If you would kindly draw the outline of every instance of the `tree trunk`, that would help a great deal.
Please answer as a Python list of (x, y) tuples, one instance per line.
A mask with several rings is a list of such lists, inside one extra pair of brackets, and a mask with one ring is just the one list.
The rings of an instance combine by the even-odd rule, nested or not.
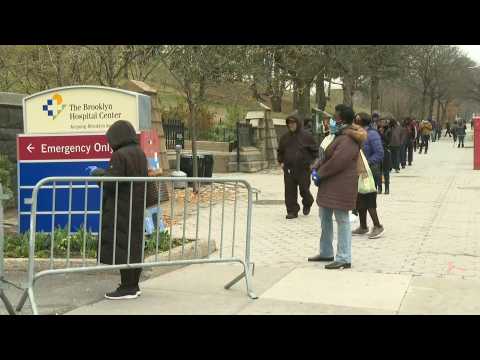
[(205, 79), (201, 78), (199, 82), (199, 99), (202, 100), (205, 98)]
[(274, 112), (282, 112), (282, 99), (281, 97), (277, 95), (273, 95), (270, 99), (272, 110)]
[(298, 108), (298, 94), (299, 92), (298, 87), (297, 80), (293, 80), (293, 110), (299, 109)]
[(434, 105), (435, 98), (434, 97), (433, 93), (430, 94), (430, 99), (428, 112), (428, 116), (431, 118), (433, 117)]
[(323, 111), (325, 109), (327, 101), (326, 96), (324, 82), (324, 74), (322, 73), (317, 76), (316, 82), (315, 80), (316, 92), (316, 104), (319, 109)]
[(372, 113), (379, 110), (379, 98), (380, 100), (379, 90), (380, 80), (378, 76), (375, 75), (371, 77), (371, 83), (370, 90), (371, 90), (370, 94), (371, 98), (371, 113)]
[(295, 108), (301, 116), (310, 116), (311, 110), (310, 100), (310, 96), (311, 82), (307, 82), (300, 78), (297, 82), (298, 88), (297, 103)]
[(345, 75), (343, 79), (343, 104), (344, 104), (353, 108), (353, 100), (354, 84), (354, 80), (349, 74), (345, 74)]
[(427, 93), (427, 89), (424, 89), (422, 94), (421, 107), (420, 117), (420, 121), (425, 120), (425, 109)]
[(437, 113), (436, 117), (438, 122), (443, 125), (443, 119), (441, 119), (440, 112), (440, 102), (441, 101), (437, 100), (437, 108), (436, 115)]
[[(192, 153), (193, 163), (192, 161), (193, 169), (193, 177), (198, 177), (198, 167), (197, 146), (197, 142), (196, 144), (197, 139), (196, 118), (196, 104), (193, 103), (192, 99), (187, 99), (190, 115), (191, 143), (192, 141)], [(199, 183), (193, 183), (193, 191), (196, 193), (199, 189)]]

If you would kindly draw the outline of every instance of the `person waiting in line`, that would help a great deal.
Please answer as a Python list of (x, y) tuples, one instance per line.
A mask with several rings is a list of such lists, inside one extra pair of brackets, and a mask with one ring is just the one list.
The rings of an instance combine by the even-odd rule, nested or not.
[[(118, 182), (118, 193), (114, 182), (105, 182), (103, 195), (101, 232), (100, 262), (104, 264), (127, 264), (128, 260), (130, 264), (141, 263), (142, 247), (144, 228), (144, 199), (145, 185), (142, 181), (133, 184), (132, 204), (130, 204), (130, 192), (131, 186), (129, 182)], [(147, 160), (144, 151), (140, 148), (138, 138), (134, 128), (128, 121), (120, 120), (110, 126), (106, 133), (108, 141), (113, 151), (110, 162), (110, 167), (106, 170), (92, 166), (86, 169), (89, 175), (96, 176), (121, 177), (147, 177), (148, 173)], [(141, 293), (139, 286), (141, 268), (120, 269), (121, 281), (120, 285), (115, 291), (105, 294), (106, 299), (116, 300), (137, 298)], [(147, 197), (151, 197), (150, 189), (147, 185)], [(130, 254), (128, 254), (128, 242), (130, 238)], [(115, 224), (115, 211), (117, 219)]]
[(394, 118), (390, 118), (390, 122), (389, 123), (391, 130), (390, 148), (392, 153), (392, 165), (396, 173), (400, 173), (400, 152), (403, 139), (403, 129)]
[[(391, 153), (389, 145), (390, 139), (390, 130), (388, 126), (383, 124), (379, 127), (379, 131), (384, 151), (384, 158), (381, 165), (381, 172), (383, 176), (385, 187), (385, 195), (390, 194), (390, 173), (392, 169), (392, 162)], [(382, 180), (377, 184), (378, 194), (382, 194)]]
[(449, 137), (452, 137), (451, 128), (450, 122), (447, 122), (446, 125), (446, 131), (445, 136), (446, 138), (448, 134)]
[(459, 149), (461, 147), (464, 148), (464, 140), (466, 135), (466, 131), (467, 127), (465, 123), (460, 123), (458, 127), (457, 128), (458, 146)]
[[(308, 261), (333, 261), (324, 267), (328, 269), (342, 269), (351, 267), (351, 227), (349, 219), (349, 211), (355, 209), (358, 186), (358, 164), (360, 147), (367, 137), (366, 131), (360, 127), (353, 125), (354, 113), (351, 107), (342, 104), (335, 107), (335, 124), (330, 127), (330, 133), (335, 135), (334, 139), (326, 149), (323, 160), (317, 160), (312, 167), (312, 174), (316, 186), (318, 186), (317, 201), (319, 208), (319, 215), (321, 223), (320, 251), (318, 255), (308, 258)], [(334, 214), (338, 227), (338, 234), (337, 253), (334, 262), (333, 238), (333, 225), (332, 218)]]
[(415, 139), (415, 129), (412, 123), (412, 120), (408, 117), (403, 120), (403, 139), (401, 151), (401, 165), (404, 170), (408, 161), (408, 165), (411, 166), (413, 161), (413, 143)]
[[(363, 144), (362, 149), (372, 172), (373, 177), (375, 181), (376, 188), (378, 188), (379, 182), (381, 185), (381, 174), (380, 170), (381, 164), (384, 158), (384, 152), (381, 137), (377, 130), (376, 130), (371, 127), (371, 117), (366, 113), (359, 113), (357, 117), (356, 123), (363, 127), (367, 132), (367, 139)], [(371, 240), (380, 237), (384, 232), (384, 227), (380, 224), (377, 212), (377, 204), (376, 200), (377, 196), (377, 191), (369, 193), (365, 194), (358, 193), (357, 197), (356, 208), (359, 215), (360, 225), (356, 230), (352, 231), (352, 235), (363, 235), (368, 233), (369, 229), (367, 225), (367, 210), (373, 222), (374, 226), (371, 232), (368, 236)], [(361, 166), (364, 166), (363, 161)]]
[(298, 203), (298, 188), (302, 197), (303, 215), (309, 215), (311, 207), (315, 201), (310, 191), (310, 186), (311, 182), (310, 175), (310, 167), (318, 156), (318, 150), (317, 145), (313, 136), (302, 128), (302, 118), (296, 111), (288, 116), (286, 120), (288, 132), (283, 135), (280, 140), (277, 152), (278, 156), (278, 161), (284, 173), (285, 199), (285, 203), (287, 211), (286, 219), (292, 219), (297, 218), (300, 207)]
[(421, 143), (420, 146), (419, 150), (419, 154), (422, 154), (423, 149), (425, 149), (425, 154), (427, 154), (428, 150), (428, 145), (430, 137), (432, 130), (432, 126), (431, 122), (427, 120), (423, 120), (420, 124)]

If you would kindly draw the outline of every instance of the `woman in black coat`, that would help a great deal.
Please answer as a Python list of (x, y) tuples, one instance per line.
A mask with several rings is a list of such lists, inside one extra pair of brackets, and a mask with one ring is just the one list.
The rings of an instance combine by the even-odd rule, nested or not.
[[(142, 247), (144, 228), (144, 196), (145, 186), (143, 182), (133, 182), (132, 203), (130, 207), (130, 194), (131, 182), (118, 182), (118, 193), (116, 187), (116, 182), (104, 182), (102, 216), (102, 225), (100, 256), (100, 262), (104, 264), (115, 264), (138, 263), (142, 262)], [(111, 125), (106, 134), (109, 144), (113, 151), (109, 169), (105, 170), (97, 168), (88, 167), (90, 175), (97, 176), (128, 177), (147, 177), (147, 159), (139, 144), (138, 138), (134, 128), (129, 122), (121, 120)], [(129, 299), (140, 296), (139, 282), (141, 271), (140, 267), (133, 269), (121, 269), (121, 283), (117, 290), (105, 295), (107, 299)], [(116, 233), (114, 229), (115, 217), (115, 208), (117, 208), (117, 220)], [(128, 256), (128, 235), (130, 231), (130, 256)], [(130, 215), (130, 208), (132, 209), (131, 225), (129, 227)]]
[[(381, 170), (384, 178), (385, 188), (385, 194), (387, 195), (389, 194), (390, 180), (390, 173), (392, 169), (392, 156), (390, 148), (391, 129), (384, 125), (379, 126), (379, 132), (381, 137), (384, 150), (384, 156), (383, 161), (381, 166)], [(378, 186), (378, 193), (381, 194), (382, 192), (382, 183), (383, 182), (379, 181)]]

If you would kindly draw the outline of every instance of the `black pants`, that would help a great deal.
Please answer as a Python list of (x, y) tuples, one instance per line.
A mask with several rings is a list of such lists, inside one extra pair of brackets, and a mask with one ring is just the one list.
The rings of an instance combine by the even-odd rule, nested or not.
[(142, 269), (138, 268), (134, 268), (136, 269), (124, 269), (120, 270), (121, 278), (121, 282), (122, 286), (129, 288), (134, 288), (138, 287), (139, 282)]
[[(385, 187), (385, 191), (388, 191), (389, 193), (390, 177), (390, 168), (386, 168), (382, 163), (381, 170), (381, 172), (383, 175)], [(382, 182), (380, 178), (380, 181), (376, 183), (377, 187), (377, 188), (381, 193), (382, 191)]]
[(284, 169), (285, 198), (285, 202), (288, 214), (296, 214), (300, 211), (300, 207), (297, 201), (298, 199), (298, 189), (300, 190), (300, 194), (302, 198), (302, 203), (303, 207), (308, 208), (312, 206), (314, 202), (314, 199), (310, 191), (310, 183), (311, 185), (310, 173), (306, 170), (300, 170)]
[(413, 161), (413, 157), (414, 149), (413, 141), (408, 141), (406, 145), (407, 159), (409, 165), (411, 165)]
[(458, 144), (458, 148), (462, 147), (463, 149), (464, 145), (464, 141), (465, 135), (462, 135), (458, 136), (459, 143)]
[(445, 135), (446, 138), (448, 134), (450, 138), (451, 136), (452, 138), (452, 134), (450, 129), (447, 129)]
[(422, 137), (419, 152), (421, 155), (423, 148), (425, 148), (425, 155), (428, 151), (428, 149), (429, 135), (422, 135)]
[(392, 165), (393, 169), (398, 170), (400, 170), (400, 147), (398, 146), (391, 146), (390, 149), (391, 149), (392, 161)]

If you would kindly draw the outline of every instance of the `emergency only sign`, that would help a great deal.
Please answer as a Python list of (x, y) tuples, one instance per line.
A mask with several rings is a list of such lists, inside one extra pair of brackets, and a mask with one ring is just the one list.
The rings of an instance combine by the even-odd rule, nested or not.
[[(48, 90), (25, 98), (23, 106), (24, 126), (25, 133), (17, 136), (19, 229), (22, 233), (29, 230), (32, 195), (33, 189), (37, 182), (46, 177), (69, 177), (86, 176), (85, 170), (89, 165), (107, 169), (113, 151), (105, 134), (108, 128), (117, 120), (128, 120), (139, 134), (141, 130), (151, 129), (151, 105), (149, 96), (119, 89), (95, 86), (74, 86)], [(83, 187), (72, 188), (59, 186), (55, 191), (55, 197), (51, 187), (40, 188), (37, 212), (37, 231), (50, 231), (54, 227), (64, 228), (69, 226), (72, 232), (80, 230), (84, 224), (85, 196), (88, 196), (88, 214), (86, 222), (87, 231), (97, 233), (99, 228), (100, 190), (97, 185), (92, 185), (87, 195)], [(70, 197), (72, 201), (69, 207)]]

